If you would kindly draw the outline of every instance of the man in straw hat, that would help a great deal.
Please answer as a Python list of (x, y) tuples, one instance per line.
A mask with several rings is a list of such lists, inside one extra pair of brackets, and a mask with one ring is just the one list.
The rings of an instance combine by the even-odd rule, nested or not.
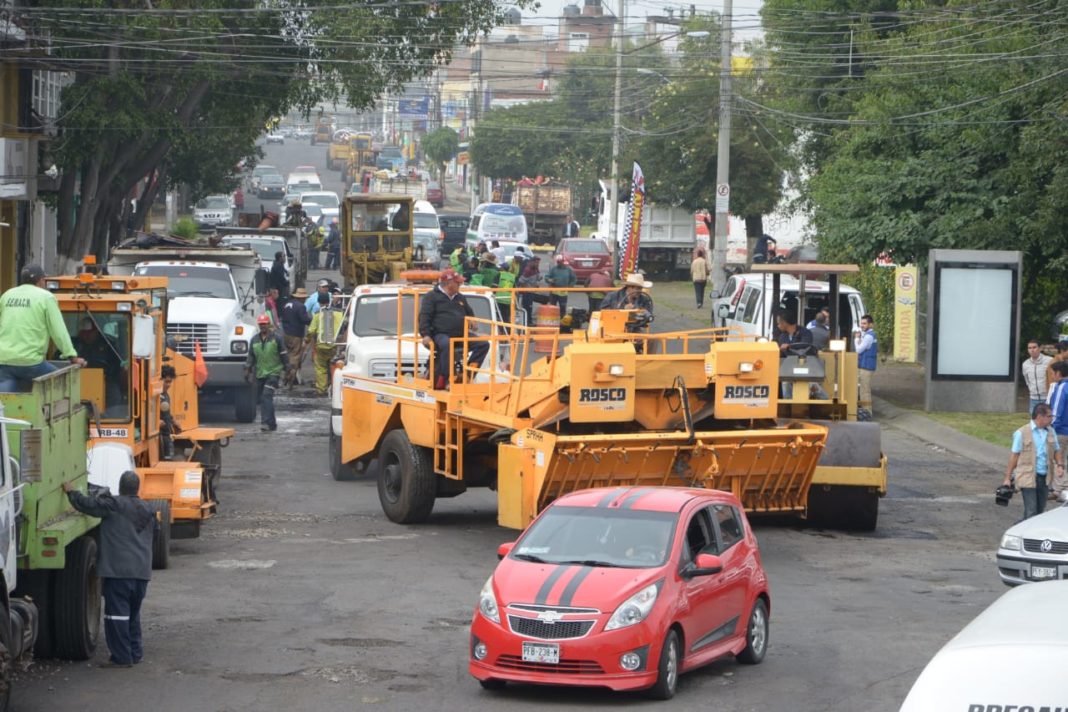
[(290, 357), (290, 370), (286, 377), (287, 385), (292, 385), (295, 380), (304, 356), (304, 339), (308, 326), (312, 320), (312, 316), (304, 305), (308, 296), (307, 292), (302, 286), (293, 291), (292, 298), (282, 307), (281, 321), (284, 337), (284, 341)]

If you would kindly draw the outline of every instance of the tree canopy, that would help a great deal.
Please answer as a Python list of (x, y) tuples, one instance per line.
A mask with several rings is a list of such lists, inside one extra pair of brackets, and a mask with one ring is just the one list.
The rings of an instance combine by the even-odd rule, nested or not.
[(492, 0), (461, 0), (445, 3), (397, 3), (384, 0), (305, 2), (298, 0), (264, 3), (247, 0), (205, 0), (195, 8), (170, 0), (135, 7), (114, 0), (42, 2), (31, 0), (17, 10), (37, 34), (50, 36), (53, 54), (32, 59), (37, 68), (74, 72), (74, 82), (64, 90), (53, 160), (64, 170), (59, 199), (60, 254), (73, 255), (103, 251), (110, 235), (118, 234), (134, 190), (145, 176), (156, 176), (141, 195), (134, 223), (142, 223), (154, 195), (164, 184), (186, 182), (202, 190), (227, 189), (235, 184), (234, 168), (242, 158), (255, 158), (254, 140), (270, 119), (296, 109), (309, 113), (319, 102), (342, 101), (355, 108), (371, 107), (381, 93), (427, 73), (449, 58), (455, 44), (468, 42), (500, 21), (502, 9)]
[(442, 127), (429, 133), (423, 138), (422, 145), (423, 151), (429, 162), (438, 167), (439, 173), (443, 173), (445, 163), (457, 155), (459, 144), (459, 136), (455, 130), (449, 127)]

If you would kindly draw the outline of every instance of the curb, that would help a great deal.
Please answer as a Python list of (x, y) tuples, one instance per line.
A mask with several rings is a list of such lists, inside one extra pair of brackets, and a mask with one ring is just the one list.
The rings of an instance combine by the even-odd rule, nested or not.
[(922, 441), (939, 447), (1003, 474), (1009, 457), (1008, 447), (1002, 448), (963, 433), (916, 412), (901, 408), (877, 397), (873, 397), (876, 412), (880, 415), (875, 421), (885, 426), (894, 428), (910, 435)]

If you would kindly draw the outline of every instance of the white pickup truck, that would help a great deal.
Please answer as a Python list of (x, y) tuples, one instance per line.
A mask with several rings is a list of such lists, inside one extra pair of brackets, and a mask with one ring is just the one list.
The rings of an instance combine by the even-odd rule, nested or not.
[(237, 422), (253, 422), (257, 408), (255, 386), (244, 380), (244, 366), (251, 338), (256, 332), (255, 319), (263, 310), (263, 296), (266, 292), (266, 273), (262, 270), (260, 256), (251, 249), (219, 248), (155, 248), (151, 249), (115, 249), (108, 264), (110, 273), (169, 277), (167, 335), (174, 338), (177, 351), (193, 358), (198, 342), (208, 371), (208, 378), (200, 390), (201, 401), (214, 398), (233, 407)]
[[(413, 289), (416, 285), (392, 283), (388, 284), (359, 286), (353, 292), (347, 308), (347, 330), (344, 336), (344, 365), (333, 373), (329, 438), (331, 472), (335, 480), (353, 479), (358, 471), (341, 461), (342, 394), (341, 381), (346, 374), (394, 381), (398, 380), (398, 334), (411, 335), (417, 331), (418, 317), (414, 310), (415, 300), (413, 295), (403, 295), (401, 325), (398, 330), (397, 302), (400, 289)], [(462, 290), (477, 319), (499, 321), (499, 316), (492, 292), (488, 289), (473, 287)], [(401, 378), (414, 373), (417, 359), (420, 374), (425, 374), (428, 366), (429, 349), (406, 341), (402, 346), (400, 365)], [(482, 368), (487, 368), (494, 355), (491, 349)], [(507, 353), (497, 353), (498, 361), (507, 362)]]

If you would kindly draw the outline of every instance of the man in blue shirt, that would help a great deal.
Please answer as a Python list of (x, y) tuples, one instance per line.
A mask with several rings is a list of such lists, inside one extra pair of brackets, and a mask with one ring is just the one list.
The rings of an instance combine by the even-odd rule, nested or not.
[(1047, 477), (1055, 472), (1060, 475), (1064, 473), (1063, 461), (1057, 437), (1051, 427), (1053, 416), (1049, 405), (1043, 403), (1035, 406), (1030, 423), (1020, 428), (1014, 433), (1012, 447), (1003, 485), (1014, 484), (1021, 491), (1024, 507), (1023, 520), (1044, 512), (1047, 495)]
[[(1048, 397), (1048, 403), (1051, 409), (1053, 418), (1052, 423), (1053, 429), (1056, 433), (1058, 444), (1061, 448), (1068, 447), (1068, 361), (1056, 361), (1050, 365), (1050, 373), (1053, 382)], [(1063, 472), (1058, 472), (1050, 482), (1050, 488), (1055, 495), (1068, 488), (1068, 480)]]
[(321, 279), (317, 284), (317, 291), (309, 296), (305, 301), (305, 307), (309, 315), (313, 315), (319, 311), (320, 307), (318, 302), (319, 294), (330, 294), (331, 282), (327, 279)]

